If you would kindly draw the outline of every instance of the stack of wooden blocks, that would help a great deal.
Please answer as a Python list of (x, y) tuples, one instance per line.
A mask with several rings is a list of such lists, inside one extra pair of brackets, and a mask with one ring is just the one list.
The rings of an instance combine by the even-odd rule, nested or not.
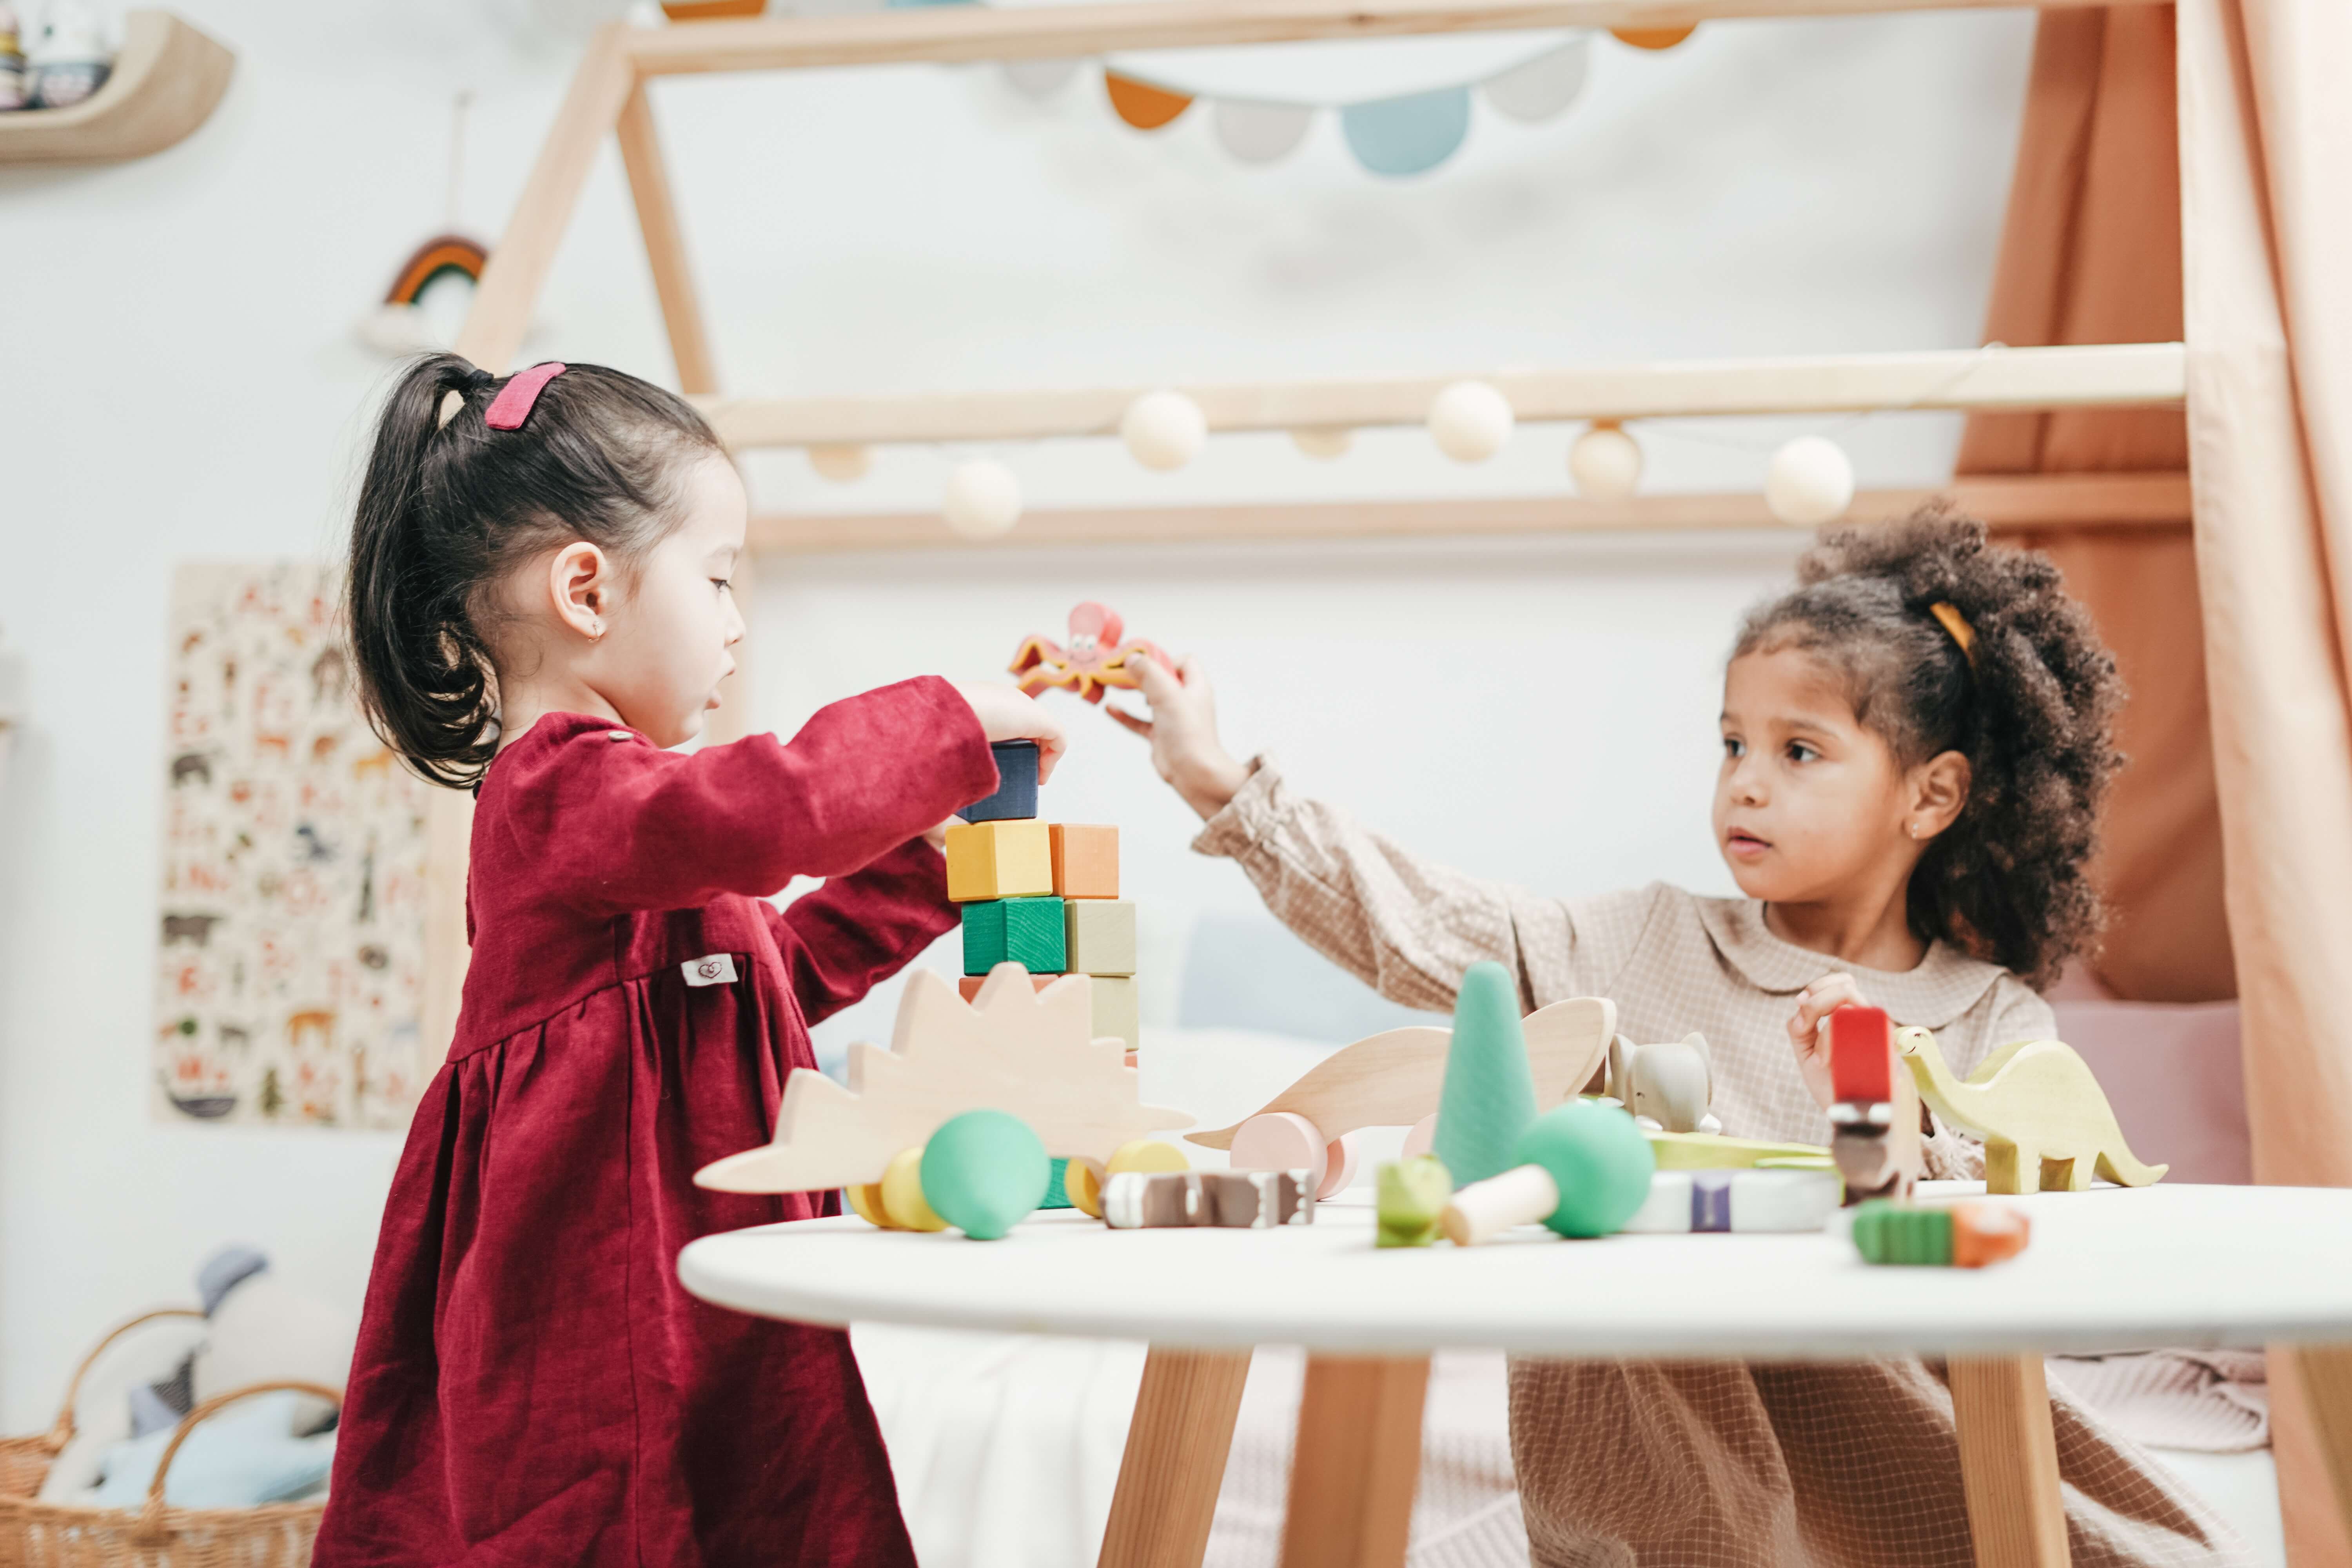
[(997, 793), (962, 811), (967, 825), (949, 828), (945, 844), (950, 900), (961, 905), (963, 960), (962, 995), (971, 1001), (990, 969), (1007, 961), (1021, 963), (1039, 988), (1069, 973), (1088, 975), (1095, 1037), (1123, 1039), (1132, 1066), (1139, 1032), (1135, 905), (1120, 898), (1118, 829), (1112, 826), (1048, 823), (1037, 820), (1037, 752), (1034, 742), (1015, 742), (994, 746), (1001, 783)]

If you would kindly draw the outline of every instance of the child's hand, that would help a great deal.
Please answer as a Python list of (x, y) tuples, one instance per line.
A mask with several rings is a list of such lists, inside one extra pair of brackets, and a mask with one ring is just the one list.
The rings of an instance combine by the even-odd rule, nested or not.
[(1194, 659), (1188, 658), (1172, 672), (1140, 654), (1129, 654), (1125, 665), (1135, 674), (1152, 717), (1147, 720), (1116, 708), (1106, 708), (1113, 719), (1150, 742), (1154, 769), (1204, 821), (1223, 810), (1250, 775), (1250, 769), (1226, 752), (1218, 737), (1213, 689)]
[(1048, 779), (1068, 742), (1060, 722), (1040, 704), (1007, 684), (954, 682), (957, 690), (968, 701), (991, 742), (1028, 739), (1039, 744), (1039, 783)]
[(965, 824), (965, 819), (957, 816), (950, 816), (922, 834), (922, 838), (935, 849), (944, 850), (944, 842), (947, 832), (952, 827)]
[(1853, 976), (1838, 972), (1817, 980), (1798, 995), (1798, 1007), (1787, 1025), (1802, 1079), (1816, 1101), (1825, 1109), (1834, 1102), (1829, 1026), (1830, 1015), (1842, 1006), (1866, 1005)]

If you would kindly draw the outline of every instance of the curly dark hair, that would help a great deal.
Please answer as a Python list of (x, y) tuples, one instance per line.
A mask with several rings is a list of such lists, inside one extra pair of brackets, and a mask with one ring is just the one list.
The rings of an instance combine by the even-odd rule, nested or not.
[[(2053, 981), (2068, 957), (2092, 951), (2105, 915), (2087, 872), (2105, 791), (2123, 761), (2111, 738), (2125, 689), (2084, 609), (2065, 595), (2058, 568), (2043, 554), (1990, 545), (1984, 523), (1932, 506), (1895, 523), (1827, 531), (1798, 563), (1798, 588), (1748, 613), (1732, 657), (1790, 647), (1810, 651), (1843, 673), (1857, 720), (1885, 739), (1906, 767), (1950, 750), (1965, 755), (1973, 772), (1969, 795), (1954, 824), (1927, 847), (1907, 885), (1908, 925), (1924, 942), (1942, 938), (1972, 955), (2001, 964), (2038, 989)], [(1932, 610), (1948, 603), (1975, 633), (1968, 654)]]

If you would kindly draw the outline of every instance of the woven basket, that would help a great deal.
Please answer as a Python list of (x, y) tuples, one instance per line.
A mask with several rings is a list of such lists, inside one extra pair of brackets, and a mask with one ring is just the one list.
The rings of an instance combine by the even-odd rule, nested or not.
[(194, 1308), (165, 1308), (144, 1312), (113, 1328), (88, 1352), (71, 1376), (59, 1414), (47, 1432), (33, 1436), (0, 1437), (0, 1498), (32, 1498), (38, 1492), (56, 1457), (76, 1435), (75, 1413), (81, 1384), (104, 1352), (133, 1329), (164, 1318), (201, 1318), (205, 1315)]
[(307, 1568), (326, 1500), (235, 1509), (187, 1509), (164, 1502), (165, 1481), (174, 1457), (194, 1428), (217, 1411), (236, 1401), (268, 1392), (290, 1389), (341, 1404), (339, 1392), (305, 1381), (260, 1383), (201, 1402), (182, 1420), (161, 1457), (143, 1507), (136, 1510), (43, 1502), (28, 1497), (0, 1497), (0, 1568)]

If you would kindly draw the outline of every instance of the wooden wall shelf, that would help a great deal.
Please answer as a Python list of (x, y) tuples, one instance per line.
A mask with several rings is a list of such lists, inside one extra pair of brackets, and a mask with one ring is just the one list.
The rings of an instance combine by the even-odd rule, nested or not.
[(126, 17), (123, 46), (107, 82), (86, 101), (64, 109), (0, 112), (0, 164), (71, 162), (119, 162), (150, 155), (183, 141), (209, 117), (220, 100), (235, 68), (233, 52), (170, 12), (134, 9)]

